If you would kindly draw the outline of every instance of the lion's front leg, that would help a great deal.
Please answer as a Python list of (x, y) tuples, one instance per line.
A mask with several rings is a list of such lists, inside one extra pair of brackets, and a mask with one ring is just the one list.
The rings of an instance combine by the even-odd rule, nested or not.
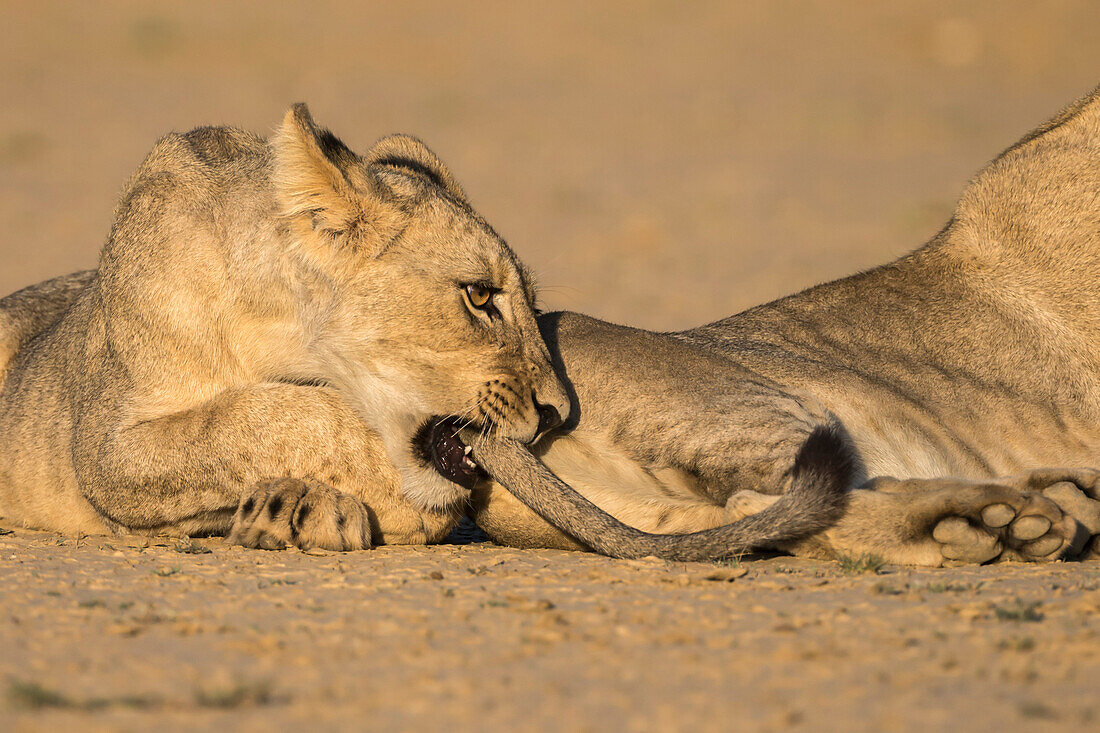
[(368, 428), (331, 388), (284, 384), (263, 384), (226, 392), (193, 409), (142, 422), (127, 429), (115, 431), (106, 446), (95, 432), (86, 437), (91, 449), (84, 452), (82, 489), (99, 512), (127, 530), (233, 534), (234, 541), (253, 547), (276, 547), (287, 544), (330, 549), (358, 549), (374, 544), (418, 544), (442, 539), (457, 521), (457, 509), (424, 510), (412, 504), (403, 493), (400, 474), (386, 454), (380, 437)]
[(874, 555), (890, 563), (929, 566), (977, 564), (998, 560), (1049, 561), (1079, 553), (1089, 536), (1088, 530), (1043, 491), (1052, 490), (1058, 481), (1033, 483), (1030, 476), (984, 482), (958, 479), (907, 479), (879, 478), (852, 492), (849, 508), (838, 523), (820, 534), (782, 547), (793, 554), (820, 557)]

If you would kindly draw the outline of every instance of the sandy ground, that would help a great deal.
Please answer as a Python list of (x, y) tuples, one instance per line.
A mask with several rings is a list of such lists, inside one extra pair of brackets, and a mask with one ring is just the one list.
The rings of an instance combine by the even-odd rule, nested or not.
[(1100, 565), (1003, 566), (943, 571), (853, 567), (783, 558), (718, 565), (613, 560), (579, 553), (520, 551), (484, 544), (419, 548), (386, 547), (349, 554), (249, 551), (212, 540), (59, 539), (53, 535), (18, 530), (0, 538), (3, 567), (0, 674), (9, 680), (4, 727), (16, 730), (89, 726), (94, 729), (225, 727), (292, 729), (317, 724), (343, 729), (568, 730), (935, 730), (1094, 729), (1100, 722), (1095, 680), (1100, 673)]
[[(546, 303), (652, 328), (687, 327), (890, 258), (920, 244), (941, 226), (966, 179), (1007, 144), (1100, 81), (1100, 5), (1093, 2), (792, 2), (426, 3), (37, 2), (0, 2), (0, 292), (95, 263), (119, 186), (161, 133), (211, 122), (270, 131), (291, 101), (308, 100), (316, 117), (361, 149), (385, 132), (407, 131), (425, 138), (453, 168), (477, 206), (542, 278)], [(887, 568), (875, 573), (782, 559), (725, 567), (627, 563), (568, 553), (523, 552), (483, 545), (383, 549), (345, 556), (250, 552), (203, 540), (210, 554), (182, 553), (176, 542), (60, 538), (18, 530), (0, 540), (0, 729), (193, 727), (204, 724), (279, 729), (321, 721), (347, 730), (417, 728), (842, 730), (1095, 728), (1100, 566), (1001, 567), (925, 572)]]

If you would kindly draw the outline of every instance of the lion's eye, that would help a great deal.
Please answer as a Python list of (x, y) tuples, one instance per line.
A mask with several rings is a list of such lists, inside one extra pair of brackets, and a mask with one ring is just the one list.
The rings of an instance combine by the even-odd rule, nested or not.
[(492, 307), (492, 300), (495, 293), (494, 289), (481, 284), (469, 284), (465, 286), (465, 291), (470, 304), (477, 309), (488, 310)]

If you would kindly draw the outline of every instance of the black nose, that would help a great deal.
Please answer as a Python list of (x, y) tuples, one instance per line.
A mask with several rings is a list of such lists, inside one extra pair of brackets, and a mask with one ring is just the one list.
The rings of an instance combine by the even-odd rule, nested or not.
[(536, 440), (546, 433), (561, 425), (563, 421), (557, 409), (550, 405), (540, 404), (535, 398), (533, 401), (539, 416), (539, 421), (536, 436)]

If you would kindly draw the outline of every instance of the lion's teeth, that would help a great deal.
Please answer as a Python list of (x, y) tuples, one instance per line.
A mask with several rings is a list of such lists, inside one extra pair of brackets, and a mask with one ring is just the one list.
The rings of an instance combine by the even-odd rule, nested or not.
[(464, 447), (464, 455), (469, 455), (472, 451), (472, 447), (468, 445)]

